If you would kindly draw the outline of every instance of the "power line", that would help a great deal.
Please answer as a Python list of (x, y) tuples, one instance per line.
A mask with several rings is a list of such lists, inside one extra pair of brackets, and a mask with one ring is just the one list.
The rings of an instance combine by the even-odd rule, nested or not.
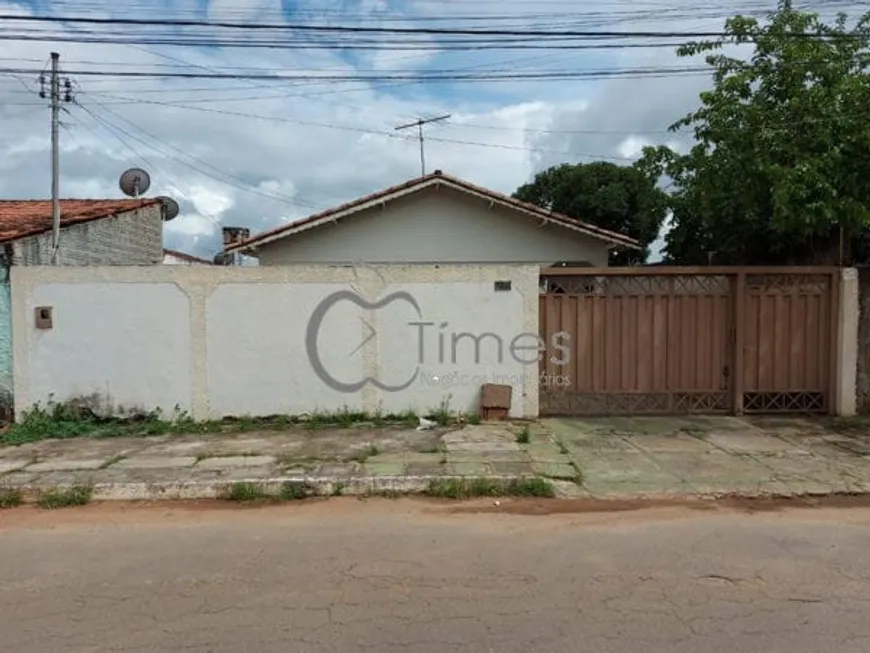
[[(209, 113), (291, 124), (352, 132), (379, 136), (407, 141), (416, 139), (414, 137), (400, 136), (393, 132), (368, 128), (317, 122), (276, 116), (269, 116), (245, 112), (224, 110), (211, 107), (187, 106), (153, 100), (141, 100), (143, 104), (171, 107)], [(430, 141), (460, 145), (519, 151), (550, 153), (566, 156), (618, 161), (632, 161), (634, 158), (588, 153), (584, 154), (543, 148), (532, 148), (498, 143), (482, 142), (442, 137), (428, 137)]]
[[(481, 29), (476, 28), (396, 27), (383, 27), (332, 25), (317, 25), (293, 23), (267, 23), (185, 19), (105, 18), (78, 16), (29, 16), (17, 14), (0, 14), (0, 20), (14, 22), (37, 23), (59, 23), (118, 26), (155, 27), (205, 27), (257, 31), (267, 30), (338, 34), (379, 34), (477, 36), (499, 37), (504, 36), (578, 38), (728, 38), (730, 34), (723, 31), (629, 31), (617, 30), (601, 31), (579, 30)], [(829, 34), (819, 33), (789, 33), (788, 38), (830, 38)], [(850, 38), (844, 34), (837, 37)]]
[[(357, 82), (412, 81), (430, 82), (449, 81), (538, 81), (610, 78), (631, 78), (635, 76), (652, 76), (694, 74), (700, 73), (709, 74), (713, 72), (708, 66), (692, 66), (688, 67), (668, 67), (605, 69), (588, 71), (566, 70), (541, 71), (526, 73), (511, 71), (491, 71), (483, 73), (441, 72), (366, 74), (325, 75), (264, 73), (260, 74), (126, 71), (98, 70), (75, 70), (68, 73), (79, 77), (147, 78), (152, 79), (203, 79), (326, 82)], [(0, 68), (0, 74), (33, 74), (36, 70), (23, 68)]]
[[(112, 110), (102, 106), (103, 110), (122, 120), (160, 145), (165, 149), (158, 148), (144, 140), (103, 118), (100, 119), (123, 133), (128, 137), (153, 150), (209, 178), (247, 193), (296, 207), (302, 207), (308, 210), (322, 208), (318, 204), (280, 194), (263, 191), (250, 185), (242, 178), (222, 170), (191, 153), (165, 142)], [(167, 153), (166, 149), (172, 150), (189, 159), (198, 163), (190, 163)], [(80, 102), (78, 106), (93, 116), (98, 117)], [(207, 168), (215, 172), (209, 172), (202, 168)]]
[[(139, 151), (124, 138), (125, 131), (112, 124), (94, 113), (79, 103), (77, 106), (83, 110), (87, 115), (129, 150), (139, 159), (145, 162), (149, 167), (157, 172), (162, 172), (168, 187), (176, 192), (179, 196), (184, 197), (185, 193), (178, 188), (175, 184), (171, 182), (171, 175), (167, 174), (165, 170), (155, 164)], [(203, 216), (216, 227), (220, 229), (222, 225), (219, 219), (215, 216), (201, 210), (197, 209), (199, 215)], [(82, 126), (91, 131), (85, 124), (79, 123)]]

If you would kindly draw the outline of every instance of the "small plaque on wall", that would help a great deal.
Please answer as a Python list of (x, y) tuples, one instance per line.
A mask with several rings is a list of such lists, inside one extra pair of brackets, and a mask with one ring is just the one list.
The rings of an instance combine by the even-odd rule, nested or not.
[(53, 314), (52, 307), (47, 306), (35, 307), (35, 326), (39, 329), (51, 329), (53, 326)]

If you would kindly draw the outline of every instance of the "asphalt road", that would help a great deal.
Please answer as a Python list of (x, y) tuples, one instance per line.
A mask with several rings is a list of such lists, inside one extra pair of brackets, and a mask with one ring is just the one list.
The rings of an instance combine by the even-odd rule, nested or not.
[(48, 513), (26, 508), (0, 513), (0, 648), (4, 653), (91, 652), (297, 653), (371, 651), (375, 653), (514, 652), (773, 653), (870, 652), (870, 509), (819, 509), (749, 514), (732, 510), (700, 511), (680, 508), (618, 513), (539, 515), (458, 513), (438, 503), (345, 499), (321, 503), (241, 510), (228, 508), (100, 506)]

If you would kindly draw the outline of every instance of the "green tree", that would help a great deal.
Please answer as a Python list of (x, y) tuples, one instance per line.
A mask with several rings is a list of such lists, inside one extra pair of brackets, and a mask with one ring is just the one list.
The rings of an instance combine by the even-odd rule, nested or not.
[(586, 164), (562, 164), (537, 174), (532, 182), (522, 186), (515, 192), (514, 197), (602, 228), (627, 235), (638, 240), (645, 249), (639, 252), (633, 250), (617, 251), (611, 255), (610, 265), (632, 265), (646, 261), (649, 244), (656, 239), (666, 214), (666, 195), (656, 187), (656, 182), (639, 168), (620, 166), (605, 161)]
[[(669, 262), (685, 264), (707, 263), (707, 252), (715, 252), (713, 261), (724, 264), (839, 262), (841, 232), (848, 260), (850, 243), (863, 243), (870, 219), (870, 11), (849, 28), (846, 15), (840, 14), (833, 25), (824, 24), (816, 13), (795, 11), (784, 0), (766, 23), (737, 15), (726, 22), (724, 39), (687, 44), (677, 51), (682, 58), (704, 54), (713, 71), (713, 88), (701, 94), (701, 107), (672, 125), (670, 129), (692, 128), (696, 144), (683, 156), (664, 147), (646, 149), (641, 166), (651, 175), (662, 174), (671, 181), (670, 205), (674, 227), (667, 237), (666, 257)], [(723, 53), (724, 46), (752, 47), (748, 59)]]

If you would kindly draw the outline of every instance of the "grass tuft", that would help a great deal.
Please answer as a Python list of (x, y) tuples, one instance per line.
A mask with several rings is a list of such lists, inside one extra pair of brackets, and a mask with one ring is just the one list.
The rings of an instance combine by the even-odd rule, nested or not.
[(377, 446), (371, 444), (362, 451), (353, 456), (350, 460), (357, 462), (361, 464), (365, 463), (370, 457), (377, 456), (380, 452)]
[(312, 484), (304, 482), (288, 481), (283, 484), (279, 492), (278, 498), (283, 501), (291, 501), (300, 500), (316, 496), (316, 489)]
[(349, 427), (359, 423), (371, 426), (406, 425), (416, 424), (418, 417), (411, 411), (389, 415), (370, 414), (345, 408), (334, 413), (318, 412), (306, 417), (286, 415), (226, 417), (219, 420), (196, 421), (189, 414), (178, 407), (168, 416), (157, 410), (126, 417), (103, 417), (74, 402), (58, 402), (50, 401), (46, 404), (37, 404), (23, 414), (21, 420), (11, 425), (7, 431), (0, 434), (0, 445), (18, 445), (49, 439), (66, 439), (82, 437), (103, 438), (134, 436), (176, 435), (245, 432), (257, 430), (285, 430), (301, 427), (313, 429), (332, 427)]
[(75, 485), (68, 488), (58, 489), (45, 491), (40, 494), (37, 500), (37, 505), (42, 508), (47, 509), (56, 509), (60, 508), (86, 505), (91, 501), (93, 493), (93, 487), (88, 485)]
[(22, 505), (24, 501), (22, 492), (20, 490), (13, 488), (0, 488), (0, 509), (8, 509)]
[(248, 503), (264, 501), (269, 499), (270, 497), (263, 487), (258, 484), (246, 482), (233, 483), (226, 495), (226, 500), (242, 503)]
[(536, 477), (518, 479), (468, 478), (432, 479), (425, 493), (429, 496), (450, 499), (468, 499), (478, 497), (544, 497), (551, 498), (555, 496), (555, 489), (546, 479)]
[(531, 432), (529, 426), (524, 426), (516, 436), (516, 442), (520, 444), (529, 444), (531, 437)]

